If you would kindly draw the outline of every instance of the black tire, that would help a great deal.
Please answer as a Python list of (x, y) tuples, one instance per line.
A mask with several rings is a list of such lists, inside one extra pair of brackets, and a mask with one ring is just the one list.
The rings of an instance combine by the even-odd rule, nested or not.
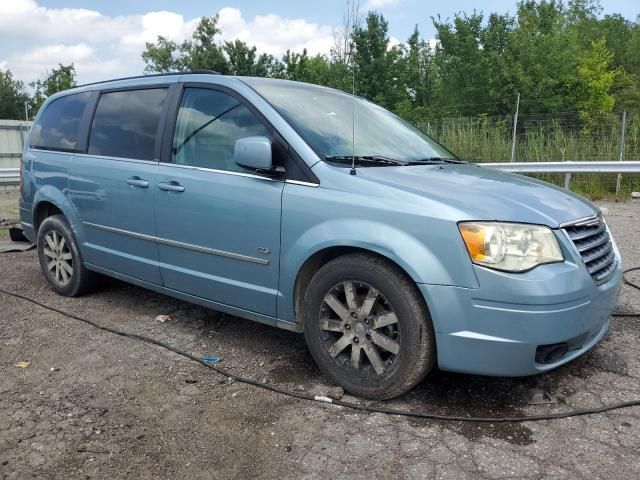
[[(355, 253), (339, 257), (322, 266), (311, 280), (305, 293), (302, 310), (305, 336), (310, 352), (321, 370), (336, 383), (352, 394), (378, 400), (394, 398), (409, 390), (422, 380), (433, 368), (435, 361), (435, 336), (429, 312), (424, 300), (413, 281), (406, 276), (398, 267), (385, 259), (371, 254)], [(370, 291), (375, 303), (368, 314), (365, 300)], [(388, 350), (381, 348), (381, 344), (394, 347)], [(385, 319), (395, 318), (391, 325)], [(387, 337), (382, 343), (380, 333)], [(372, 346), (376, 348), (378, 354), (370, 350)], [(339, 300), (340, 305), (335, 305), (335, 299)], [(342, 317), (334, 308), (342, 311)], [(387, 343), (390, 338), (394, 343)]]
[[(78, 296), (88, 292), (94, 287), (96, 274), (86, 269), (76, 241), (67, 221), (63, 215), (53, 215), (45, 219), (39, 227), (37, 237), (37, 247), (39, 260), (42, 271), (49, 285), (59, 294), (65, 296)], [(53, 250), (50, 241), (63, 238), (64, 242), (60, 240), (59, 244), (63, 247)], [(63, 262), (70, 266), (70, 270), (61, 266)], [(56, 263), (52, 269), (48, 268), (52, 262)], [(52, 253), (56, 254), (55, 258), (51, 256)]]

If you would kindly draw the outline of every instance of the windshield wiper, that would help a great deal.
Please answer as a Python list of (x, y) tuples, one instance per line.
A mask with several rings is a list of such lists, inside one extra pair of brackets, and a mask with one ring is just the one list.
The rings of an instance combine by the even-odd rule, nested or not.
[(378, 155), (328, 155), (324, 157), (327, 161), (345, 164), (351, 164), (355, 157), (355, 163), (360, 165), (377, 166), (399, 166), (430, 165), (447, 163), (462, 164), (467, 162), (453, 158), (435, 157), (426, 158), (418, 160), (405, 161)]
[(324, 157), (327, 161), (346, 164), (351, 164), (354, 159), (356, 164), (362, 164), (378, 166), (401, 165), (406, 165), (409, 163), (402, 161), (382, 156), (374, 155), (328, 155)]
[(457, 164), (463, 164), (468, 162), (461, 160), (453, 158), (435, 157), (431, 157), (422, 159), (411, 162), (411, 165), (428, 164), (448, 163)]

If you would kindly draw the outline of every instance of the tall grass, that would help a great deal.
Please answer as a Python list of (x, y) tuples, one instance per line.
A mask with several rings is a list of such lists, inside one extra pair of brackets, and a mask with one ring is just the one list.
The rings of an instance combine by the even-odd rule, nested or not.
[[(622, 113), (601, 113), (588, 126), (576, 112), (552, 114), (528, 114), (519, 116), (516, 132), (515, 160), (535, 162), (558, 161), (619, 160), (622, 120)], [(448, 117), (418, 125), (463, 159), (475, 162), (508, 162), (511, 158), (513, 129), (513, 116)], [(614, 194), (617, 174), (573, 174), (571, 180), (571, 190), (597, 198)], [(640, 111), (627, 113), (625, 128), (625, 145), (623, 159), (628, 160), (640, 160)], [(627, 196), (630, 191), (640, 191), (640, 174), (622, 176), (620, 195)], [(537, 177), (564, 186), (565, 175), (537, 175)]]

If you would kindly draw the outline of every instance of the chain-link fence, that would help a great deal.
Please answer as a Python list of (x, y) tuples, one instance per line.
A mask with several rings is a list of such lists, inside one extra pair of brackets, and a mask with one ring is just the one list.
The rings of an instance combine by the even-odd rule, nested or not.
[[(441, 118), (418, 125), (462, 158), (474, 162), (545, 161), (640, 160), (640, 111), (610, 112), (585, 115), (575, 112), (547, 114), (520, 114), (516, 119), (514, 115)], [(622, 196), (628, 196), (631, 191), (640, 191), (640, 174), (629, 174), (622, 176), (615, 174), (574, 174), (570, 175), (562, 174), (531, 174), (536, 177), (571, 189), (595, 199), (617, 193)], [(22, 140), (28, 126), (27, 122), (13, 121), (0, 121), (0, 167), (18, 167)]]
[[(546, 161), (631, 160), (640, 160), (640, 111), (625, 112), (599, 112), (586, 115), (575, 112), (565, 112), (550, 114), (520, 114), (517, 118), (513, 115), (444, 118), (434, 121), (422, 123), (420, 127), (464, 159), (475, 162), (496, 162), (521, 161), (542, 162)], [(623, 195), (640, 190), (640, 175), (619, 176), (615, 174), (573, 174), (569, 181), (572, 189), (596, 198), (618, 192)], [(535, 174), (536, 177), (564, 186), (569, 178), (563, 174)]]

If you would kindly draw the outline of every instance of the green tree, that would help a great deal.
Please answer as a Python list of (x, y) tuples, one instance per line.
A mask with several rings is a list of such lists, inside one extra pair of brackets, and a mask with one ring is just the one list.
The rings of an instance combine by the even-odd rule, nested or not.
[(265, 77), (280, 78), (282, 75), (283, 66), (281, 61), (280, 61), (272, 55), (268, 54), (260, 54), (257, 59), (255, 64), (253, 68), (253, 73), (252, 75)]
[(144, 69), (146, 73), (165, 73), (178, 70), (180, 67), (177, 57), (178, 45), (174, 42), (162, 36), (158, 36), (156, 43), (147, 42), (145, 51), (142, 54), (142, 58), (146, 65)]
[(304, 81), (306, 74), (305, 72), (309, 58), (306, 49), (303, 49), (302, 53), (293, 52), (289, 50), (286, 51), (282, 58), (283, 67), (282, 78), (292, 80)]
[(299, 80), (311, 83), (332, 86), (332, 80), (330, 74), (330, 67), (328, 58), (325, 55), (317, 55), (312, 57), (308, 57), (305, 62), (303, 70), (301, 72), (301, 76)]
[(481, 47), (481, 38), (483, 19), (483, 15), (474, 11), (471, 15), (464, 14), (455, 16), (452, 24), (434, 18), (433, 22), (437, 32), (438, 45), (435, 54), (434, 61), (439, 73), (440, 83), (439, 95), (441, 103), (448, 103), (457, 107), (448, 113), (458, 113), (467, 114), (475, 112), (475, 107), (488, 100), (488, 67), (485, 55)]
[(265, 54), (258, 55), (256, 46), (249, 47), (246, 43), (236, 39), (234, 42), (225, 42), (223, 48), (225, 55), (226, 53), (228, 73), (232, 75), (247, 76), (272, 76), (277, 75), (280, 68), (279, 62), (271, 55)]
[(516, 22), (515, 18), (509, 15), (501, 15), (494, 13), (489, 15), (486, 26), (480, 34), (480, 39), (482, 47), (482, 52), (486, 62), (487, 76), (487, 99), (476, 106), (475, 113), (499, 114), (512, 111), (515, 99), (521, 87), (513, 82), (513, 78), (511, 72), (518, 57), (512, 58), (511, 45), (511, 39)]
[[(338, 62), (333, 64), (327, 56), (318, 54), (312, 57), (308, 56), (307, 50), (305, 48), (301, 54), (289, 51), (284, 54), (282, 61), (284, 69), (282, 78), (334, 87), (335, 88), (346, 87), (347, 85), (342, 83), (344, 79), (338, 77), (337, 71), (343, 64)], [(350, 81), (347, 81), (348, 85), (352, 85)], [(349, 74), (347, 78), (351, 78)]]
[(436, 78), (435, 69), (433, 63), (433, 53), (428, 43), (421, 39), (417, 25), (406, 43), (397, 47), (399, 54), (395, 62), (397, 72), (395, 76), (400, 84), (397, 93), (398, 100), (393, 109), (399, 114), (413, 123), (418, 123), (433, 115), (434, 89)]
[(218, 43), (215, 38), (220, 32), (218, 25), (218, 15), (211, 17), (203, 17), (200, 21), (190, 40), (183, 42), (180, 46), (180, 50), (181, 54), (178, 60), (178, 64), (181, 70), (213, 70), (224, 74), (228, 73), (228, 63), (225, 57), (223, 49)]
[(375, 12), (368, 12), (363, 25), (356, 28), (353, 35), (353, 41), (355, 48), (353, 66), (355, 70), (355, 89), (357, 94), (386, 107), (392, 107), (402, 99), (401, 83), (397, 75), (402, 55), (402, 49), (396, 47), (389, 49), (388, 24), (382, 14)]
[(145, 73), (162, 73), (174, 71), (214, 70), (222, 74), (283, 77), (283, 64), (271, 55), (265, 54), (258, 55), (256, 47), (238, 40), (219, 43), (216, 37), (221, 33), (218, 27), (218, 16), (202, 18), (191, 38), (179, 44), (159, 35), (155, 43), (148, 42), (142, 56), (145, 66)]
[(218, 26), (218, 16), (204, 17), (199, 21), (198, 25), (191, 38), (178, 45), (164, 37), (159, 36), (155, 43), (146, 42), (146, 48), (141, 57), (145, 63), (145, 73), (162, 73), (172, 71), (207, 70), (213, 70), (224, 74), (229, 73), (229, 66), (224, 51), (224, 47), (219, 44), (215, 37), (220, 33)]
[[(452, 20), (432, 19), (436, 30), (436, 44), (434, 48), (422, 39), (417, 27), (404, 44), (390, 46), (387, 21), (379, 12), (368, 12), (363, 19), (357, 0), (346, 0), (343, 23), (336, 31), (334, 44), (329, 55), (311, 55), (305, 50), (300, 52), (288, 51), (280, 59), (258, 52), (256, 47), (241, 41), (221, 42), (217, 16), (203, 18), (191, 38), (180, 44), (159, 36), (156, 43), (148, 43), (143, 54), (147, 72), (159, 72), (208, 69), (230, 74), (274, 77), (321, 84), (355, 93), (393, 110), (414, 123), (423, 123), (432, 118), (457, 115), (502, 115), (513, 113), (517, 93), (521, 94), (520, 112), (525, 113), (545, 113), (608, 108), (612, 99), (617, 108), (640, 108), (640, 16), (634, 22), (616, 14), (603, 16), (599, 0), (524, 0), (517, 2), (514, 14), (472, 12), (456, 14)], [(605, 70), (597, 69), (605, 60), (609, 62)]]
[(236, 39), (234, 42), (225, 42), (223, 49), (227, 56), (228, 60), (228, 70), (231, 75), (255, 75), (256, 61), (257, 51), (256, 47), (249, 47), (246, 43)]
[(606, 16), (598, 22), (596, 32), (605, 37), (607, 47), (613, 55), (612, 66), (620, 70), (620, 74), (617, 78), (612, 91), (615, 101), (616, 108), (625, 109), (640, 109), (640, 53), (640, 23), (627, 20), (620, 15), (615, 14)]
[(34, 93), (31, 99), (29, 111), (31, 116), (35, 115), (41, 106), (48, 97), (58, 92), (72, 88), (77, 85), (75, 68), (73, 63), (69, 65), (64, 65), (60, 64), (49, 72), (44, 80), (37, 80), (29, 85), (34, 89)]
[(25, 90), (23, 82), (14, 79), (10, 70), (0, 70), (0, 119), (24, 119), (25, 113), (25, 103), (29, 98)]
[(603, 36), (600, 40), (592, 42), (591, 49), (583, 53), (579, 60), (577, 71), (577, 82), (578, 86), (576, 103), (581, 115), (586, 121), (588, 128), (594, 126), (600, 112), (611, 112), (615, 104), (615, 99), (611, 93), (617, 78), (622, 72), (618, 69), (612, 69), (613, 54), (606, 48), (606, 41)]
[[(580, 50), (579, 45), (566, 34), (567, 14), (562, 4), (544, 0), (540, 2), (529, 1), (518, 3), (516, 26), (510, 33), (504, 54), (505, 60), (501, 77), (503, 93), (510, 86), (522, 95), (521, 111), (525, 113), (532, 112), (553, 112), (574, 110), (573, 93), (575, 86), (575, 71)], [(513, 93), (510, 99), (506, 98), (500, 99), (506, 104), (513, 105)]]
[(417, 26), (416, 26), (413, 33), (407, 41), (406, 66), (404, 74), (404, 86), (410, 93), (415, 105), (421, 107), (428, 106), (431, 100), (432, 94), (432, 51), (428, 43), (421, 39)]

